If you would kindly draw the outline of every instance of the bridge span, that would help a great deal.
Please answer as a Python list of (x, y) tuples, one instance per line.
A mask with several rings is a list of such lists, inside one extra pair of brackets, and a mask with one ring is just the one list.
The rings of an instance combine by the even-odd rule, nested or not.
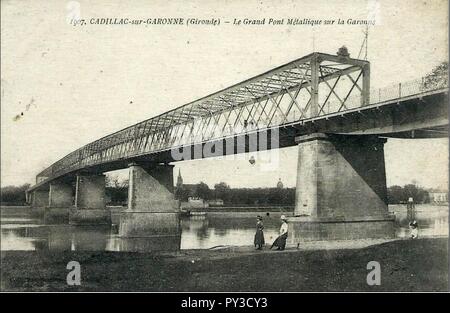
[[(391, 236), (393, 220), (387, 215), (386, 184), (383, 145), (387, 138), (432, 138), (448, 136), (448, 81), (432, 81), (426, 77), (376, 90), (370, 88), (370, 65), (368, 61), (350, 58), (346, 50), (341, 48), (337, 54), (313, 53), (273, 69), (230, 87), (119, 131), (88, 144), (62, 158), (37, 175), (36, 184), (27, 191), (29, 201), (36, 207), (71, 207), (70, 218), (71, 223), (109, 223), (109, 214), (105, 208), (104, 191), (104, 172), (130, 167), (129, 205), (123, 216), (120, 233), (125, 238), (143, 238), (164, 232), (169, 228), (179, 232), (176, 204), (173, 200), (172, 162), (247, 152), (282, 148), (295, 145), (299, 145), (299, 160), (295, 215), (291, 220), (295, 226), (291, 240), (335, 238), (378, 236)], [(161, 230), (156, 225), (165, 225)]]

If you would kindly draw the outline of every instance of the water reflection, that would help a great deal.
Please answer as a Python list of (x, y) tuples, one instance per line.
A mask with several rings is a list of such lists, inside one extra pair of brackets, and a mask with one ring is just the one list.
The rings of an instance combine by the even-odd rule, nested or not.
[(205, 216), (191, 216), (193, 217), (186, 218), (182, 218), (180, 222), (182, 230), (185, 233), (190, 232), (196, 235), (200, 240), (204, 239), (208, 237), (209, 219)]
[(10, 232), (3, 231), (3, 229), (2, 228), (1, 240), (0, 244), (1, 248), (2, 251), (17, 250), (25, 251), (30, 250), (37, 250), (36, 247), (36, 242), (38, 239), (31, 238), (25, 237), (19, 237), (15, 234)]
[(152, 251), (180, 251), (180, 235), (170, 235), (168, 236), (159, 236), (136, 238), (126, 238), (115, 236), (110, 237), (106, 249), (108, 251), (137, 251), (141, 252)]
[[(197, 216), (182, 218), (180, 222), (182, 231), (181, 236), (161, 236), (151, 240), (147, 238), (128, 239), (120, 238), (117, 233), (117, 225), (107, 226), (75, 226), (64, 224), (46, 224), (45, 219), (32, 218), (25, 213), (19, 215), (13, 212), (9, 215), (7, 210), (2, 210), (1, 223), (1, 250), (52, 250), (65, 251), (69, 250), (110, 251), (135, 251), (193, 249), (206, 249), (221, 246), (239, 246), (252, 244), (255, 231), (255, 213), (211, 213), (205, 216)], [(417, 206), (416, 218), (419, 224), (419, 237), (438, 236), (448, 236), (448, 207)], [(408, 221), (405, 206), (393, 206), (389, 208), (396, 216), (396, 237), (409, 237)], [(264, 231), (266, 242), (270, 243), (276, 238), (280, 224), (279, 220), (280, 212), (264, 217), (265, 230)]]
[[(441, 206), (430, 206), (425, 205), (416, 207), (415, 218), (418, 222), (419, 226), (419, 236), (423, 237), (448, 236), (449, 229), (448, 220), (448, 208)], [(409, 223), (406, 210), (401, 206), (393, 206), (389, 208), (395, 214), (396, 232), (396, 236), (401, 238), (410, 236)]]

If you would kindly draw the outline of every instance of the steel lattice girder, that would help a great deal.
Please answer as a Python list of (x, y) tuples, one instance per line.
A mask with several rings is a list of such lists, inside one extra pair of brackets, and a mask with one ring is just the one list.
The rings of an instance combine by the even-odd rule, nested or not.
[[(361, 98), (361, 105), (369, 103), (363, 99), (369, 99), (369, 62), (360, 60), (320, 53), (313, 53), (235, 85), (195, 101), (102, 138), (75, 151), (58, 161), (38, 175), (44, 177), (56, 177), (85, 167), (143, 154), (151, 153), (177, 146), (192, 144), (256, 129), (260, 130), (324, 114), (324, 108), (331, 97), (338, 98), (340, 106), (338, 110), (347, 109), (345, 102), (355, 89)], [(345, 76), (354, 83), (343, 99), (337, 95), (336, 90), (339, 85), (339, 80)], [(325, 102), (320, 103), (317, 95), (319, 87), (323, 82), (329, 89)], [(364, 81), (362, 88), (357, 84), (362, 76)], [(356, 72), (360, 75), (355, 78), (350, 75)], [(327, 81), (334, 81), (331, 86)]]

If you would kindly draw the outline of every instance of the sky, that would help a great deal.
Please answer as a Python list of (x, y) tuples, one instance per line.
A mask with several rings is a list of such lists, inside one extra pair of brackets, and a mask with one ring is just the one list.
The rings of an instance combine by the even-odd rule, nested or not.
[[(300, 26), (274, 25), (233, 25), (234, 19), (288, 18), (335, 19), (366, 19), (368, 15), (375, 18), (377, 24), (369, 28), (368, 59), (371, 63), (371, 87), (380, 87), (421, 77), (441, 62), (448, 59), (448, 20), (447, 1), (363, 1), (347, 0), (336, 2), (322, 1), (133, 1), (131, 7), (128, 1), (4, 1), (1, 6), (1, 186), (34, 183), (37, 173), (72, 151), (105, 135), (187, 103), (315, 51), (333, 54), (343, 45), (347, 46), (352, 57), (357, 57), (364, 37), (362, 25)], [(414, 182), (426, 187), (443, 188), (448, 185), (448, 139), (406, 140), (389, 139), (385, 147), (387, 183), (402, 185)], [(185, 183), (205, 182), (211, 185), (224, 180), (232, 187), (252, 187), (275, 186), (279, 178), (287, 186), (294, 186), (297, 157), (296, 147), (279, 149), (279, 165), (270, 170), (263, 170), (261, 161), (252, 166), (247, 160), (213, 160), (176, 162), (175, 176), (180, 168)], [(98, 25), (73, 26), (66, 21), (78, 16), (88, 21), (92, 18), (133, 18), (176, 17), (205, 19), (220, 18), (220, 26), (154, 25), (150, 26)], [(126, 176), (126, 170), (113, 175)]]

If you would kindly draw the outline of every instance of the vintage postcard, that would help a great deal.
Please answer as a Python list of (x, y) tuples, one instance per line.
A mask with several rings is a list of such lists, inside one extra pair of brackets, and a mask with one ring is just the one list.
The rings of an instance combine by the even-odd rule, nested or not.
[[(1, 10), (1, 292), (319, 292), (385, 292), (448, 291), (448, 1), (442, 0), (292, 0), (224, 1), (188, 0), (29, 1), (3, 0)], [(204, 308), (270, 307), (269, 297), (243, 297), (217, 300), (186, 296), (175, 304), (180, 308)]]

